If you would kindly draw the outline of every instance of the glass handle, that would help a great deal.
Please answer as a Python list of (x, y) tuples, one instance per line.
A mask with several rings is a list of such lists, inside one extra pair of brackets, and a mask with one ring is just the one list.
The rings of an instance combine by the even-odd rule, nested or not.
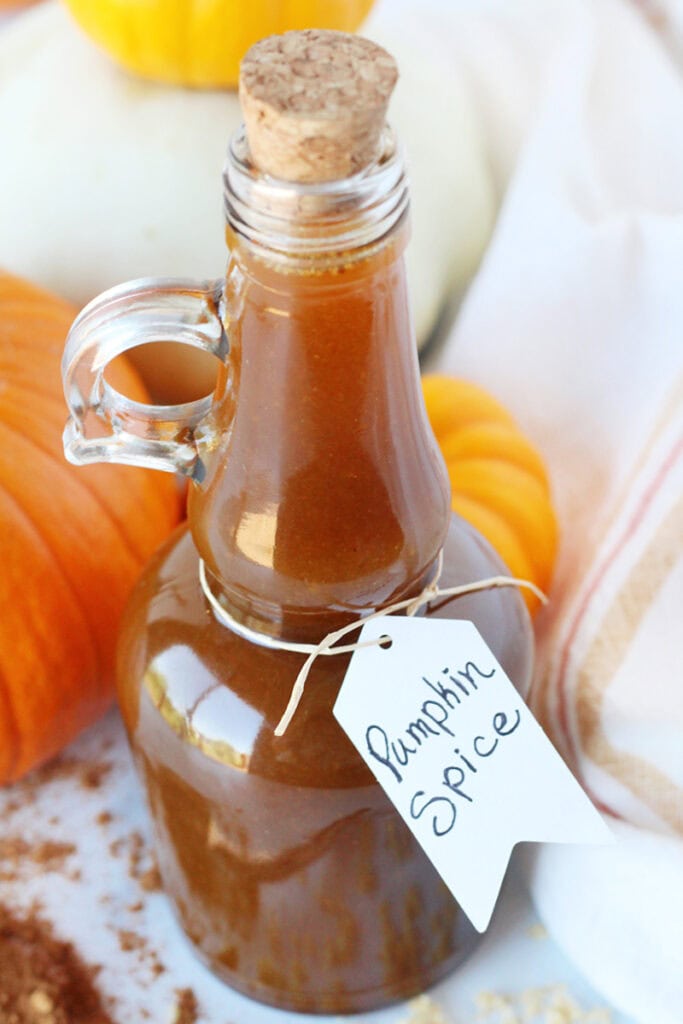
[(63, 436), (66, 459), (78, 465), (100, 462), (116, 462), (182, 473), (200, 481), (204, 469), (197, 447), (212, 400), (212, 395), (180, 405), (154, 405), (138, 402), (119, 393), (105, 377), (107, 366), (119, 355), (137, 346), (161, 341), (182, 343), (210, 352), (224, 362), (230, 349), (222, 318), (224, 279), (202, 282), (180, 279), (143, 279), (111, 289), (89, 303), (74, 322), (68, 336), (62, 363), (63, 386), (70, 414)]

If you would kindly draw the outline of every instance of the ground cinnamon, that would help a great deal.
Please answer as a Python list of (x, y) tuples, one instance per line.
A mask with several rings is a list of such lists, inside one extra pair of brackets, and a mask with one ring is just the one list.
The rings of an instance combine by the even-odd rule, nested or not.
[(95, 984), (98, 967), (86, 965), (71, 944), (55, 936), (52, 925), (33, 912), (21, 918), (0, 903), (0, 1024), (114, 1024), (104, 1005)]
[(69, 858), (76, 853), (76, 846), (71, 843), (43, 840), (30, 842), (19, 834), (0, 837), (0, 881), (17, 882), (37, 865), (42, 871), (64, 871)]
[(177, 1002), (173, 1024), (196, 1024), (198, 1019), (199, 1007), (197, 999), (193, 990), (189, 988), (185, 988), (176, 990)]

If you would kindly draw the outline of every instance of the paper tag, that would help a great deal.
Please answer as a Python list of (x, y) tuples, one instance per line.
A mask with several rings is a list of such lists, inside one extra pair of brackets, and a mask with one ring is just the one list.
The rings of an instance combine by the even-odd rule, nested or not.
[(335, 716), (477, 930), (484, 931), (490, 921), (513, 846), (520, 841), (577, 843), (613, 842), (611, 833), (525, 704), (472, 622), (384, 616), (366, 623), (358, 640), (363, 641), (389, 636), (391, 647), (370, 646), (354, 653), (334, 709)]

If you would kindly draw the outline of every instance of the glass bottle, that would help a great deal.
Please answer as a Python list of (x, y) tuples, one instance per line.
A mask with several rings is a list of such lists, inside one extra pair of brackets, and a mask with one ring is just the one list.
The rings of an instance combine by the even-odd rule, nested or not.
[[(328, 632), (422, 589), (432, 580), (443, 551), (443, 587), (475, 581), (505, 571), (485, 540), (449, 510), (448, 476), (425, 416), (402, 259), (408, 236), (408, 194), (402, 159), (391, 131), (384, 129), (379, 155), (370, 165), (344, 179), (304, 185), (274, 179), (254, 166), (244, 130), (232, 140), (223, 179), (229, 256), (226, 277), (216, 282), (145, 281), (106, 293), (87, 308), (73, 326), (64, 359), (65, 387), (72, 414), (64, 440), (72, 461), (122, 461), (182, 471), (189, 477), (188, 521), (151, 560), (130, 601), (119, 642), (118, 681), (121, 710), (152, 814), (161, 877), (185, 931), (209, 966), (234, 988), (264, 1002), (292, 1010), (335, 1013), (364, 1011), (416, 994), (455, 968), (479, 938), (331, 714), (350, 656), (318, 657), (295, 715), (283, 737), (274, 733), (305, 655), (278, 645), (318, 643)], [(148, 407), (118, 396), (106, 382), (106, 363), (136, 344), (172, 339), (210, 350), (220, 361), (215, 395), (181, 407)], [(516, 589), (495, 589), (431, 605), (425, 615), (472, 619), (521, 692), (528, 686), (531, 668), (531, 627)], [(199, 581), (200, 557), (207, 587), (233, 620), (233, 629), (218, 620)]]

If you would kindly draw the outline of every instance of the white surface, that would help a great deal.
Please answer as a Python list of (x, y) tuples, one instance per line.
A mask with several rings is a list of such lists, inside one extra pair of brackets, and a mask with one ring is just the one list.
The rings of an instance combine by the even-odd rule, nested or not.
[[(0, 265), (81, 304), (108, 287), (136, 277), (171, 275), (210, 279), (222, 275), (226, 261), (221, 176), (228, 140), (242, 119), (235, 92), (186, 90), (143, 81), (120, 70), (80, 32), (61, 3), (50, 0), (15, 18), (0, 35)], [(396, 52), (402, 75), (391, 104), (391, 118), (405, 147), (412, 189), (413, 235), (407, 263), (418, 339), (424, 342), (451, 292), (463, 290), (477, 266), (490, 235), (494, 217), (493, 187), (470, 98), (450, 64), (440, 59), (425, 62), (424, 55), (396, 25), (390, 0), (373, 10), (370, 32)], [(449, 131), (440, 130), (447, 117)]]
[[(140, 1024), (145, 1010), (154, 1024), (172, 1021), (176, 989), (188, 986), (194, 990), (201, 1008), (201, 1024), (277, 1024), (318, 1020), (322, 1024), (343, 1018), (315, 1018), (273, 1010), (239, 996), (215, 979), (195, 958), (175, 922), (165, 897), (160, 892), (146, 893), (127, 870), (132, 834), (137, 832), (145, 843), (140, 868), (150, 863), (148, 820), (118, 716), (113, 712), (65, 752), (66, 757), (110, 766), (99, 788), (89, 789), (80, 784), (77, 765), (65, 775), (37, 785), (34, 780), (0, 791), (0, 838), (23, 836), (37, 842), (45, 840), (74, 843), (78, 848), (59, 872), (40, 870), (25, 860), (20, 867), (21, 881), (0, 881), (0, 901), (21, 910), (38, 899), (63, 936), (73, 941), (88, 962), (103, 964), (98, 986), (113, 1000), (112, 1015), (118, 1024)], [(513, 995), (529, 987), (566, 983), (572, 995), (585, 1010), (604, 1005), (572, 968), (549, 939), (532, 935), (535, 919), (526, 896), (511, 872), (489, 931), (470, 960), (429, 994), (453, 1024), (464, 1024), (474, 1018), (476, 996), (484, 990)], [(403, 1005), (355, 1018), (364, 1024), (397, 1024), (410, 1018), (410, 1007)], [(144, 948), (123, 953), (120, 948), (118, 931), (132, 931), (146, 940)], [(6, 809), (23, 794), (32, 793), (35, 799), (11, 813)], [(110, 824), (98, 824), (95, 818), (105, 810), (113, 816)], [(155, 978), (152, 967), (157, 957), (166, 971)], [(614, 1014), (612, 1024), (629, 1024), (628, 1018)], [(144, 908), (136, 912), (128, 909), (142, 899)], [(113, 855), (109, 847), (119, 841), (119, 855)], [(68, 878), (78, 869), (81, 879)]]

